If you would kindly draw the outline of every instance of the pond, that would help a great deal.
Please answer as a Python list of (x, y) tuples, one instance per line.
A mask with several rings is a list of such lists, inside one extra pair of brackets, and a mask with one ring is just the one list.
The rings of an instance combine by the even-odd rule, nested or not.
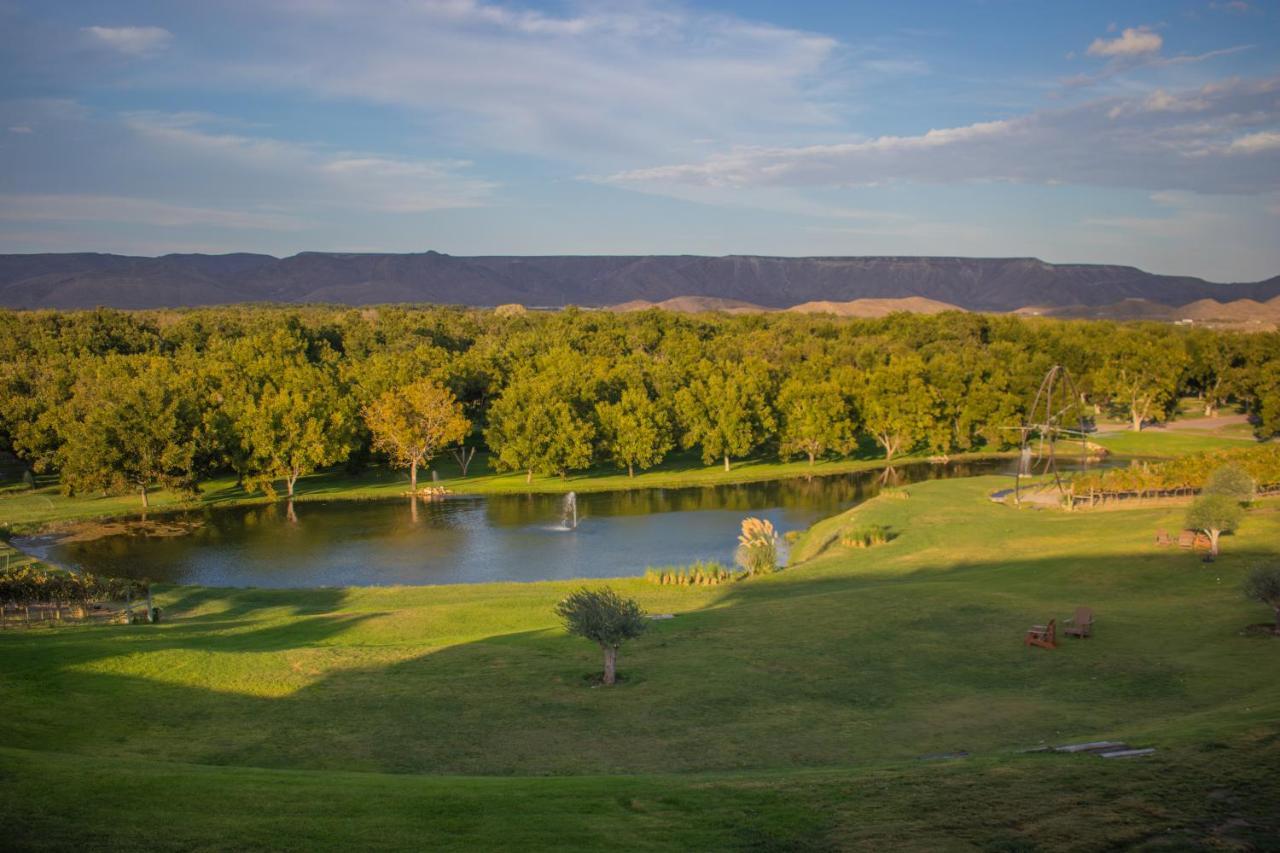
[[(577, 494), (578, 527), (570, 529), (564, 523), (565, 495), (459, 496), (432, 502), (410, 500), (298, 502), (291, 520), (285, 504), (204, 510), (164, 516), (163, 520), (192, 528), (188, 534), (175, 536), (120, 534), (84, 541), (35, 536), (13, 544), (52, 563), (105, 575), (146, 578), (156, 582), (216, 586), (291, 587), (441, 584), (635, 576), (650, 566), (685, 565), (701, 558), (731, 564), (741, 521), (747, 514), (768, 518), (780, 532), (799, 530), (877, 494), (881, 486), (882, 471), (699, 488), (651, 489)], [(896, 481), (903, 484), (929, 479), (1014, 472), (1012, 460), (986, 460), (945, 464), (915, 463), (896, 467)]]

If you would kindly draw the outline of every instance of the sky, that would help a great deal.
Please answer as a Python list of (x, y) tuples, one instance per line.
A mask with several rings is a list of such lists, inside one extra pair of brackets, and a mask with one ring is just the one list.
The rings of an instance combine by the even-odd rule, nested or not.
[(1219, 281), (1252, 281), (1280, 274), (1280, 0), (827, 2), (506, 2), (495, 0), (0, 1), (0, 252), (93, 251), (149, 255), (173, 252), (438, 251), (454, 254), (670, 254), (1035, 256), (1056, 263), (1116, 263)]

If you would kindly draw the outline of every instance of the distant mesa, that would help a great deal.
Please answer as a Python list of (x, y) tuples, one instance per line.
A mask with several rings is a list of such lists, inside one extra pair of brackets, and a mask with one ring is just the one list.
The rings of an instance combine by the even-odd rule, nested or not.
[[(1133, 267), (1089, 264), (1052, 264), (1033, 258), (690, 256), (453, 256), (433, 251), (409, 254), (306, 252), (284, 258), (255, 254), (136, 257), (92, 253), (0, 255), (0, 306), (18, 308), (160, 308), (248, 302), (348, 304), (428, 303), (494, 307), (518, 304), (537, 310), (572, 305), (630, 310), (657, 305), (668, 310), (750, 312), (790, 309), (872, 317), (895, 310), (923, 311), (956, 310), (1067, 315), (1162, 316), (1158, 306), (1194, 306), (1207, 299), (1227, 306), (1245, 299), (1274, 309), (1280, 296), (1280, 276), (1254, 283), (1216, 284), (1195, 277), (1152, 274)], [(1196, 312), (1222, 310), (1200, 305)]]

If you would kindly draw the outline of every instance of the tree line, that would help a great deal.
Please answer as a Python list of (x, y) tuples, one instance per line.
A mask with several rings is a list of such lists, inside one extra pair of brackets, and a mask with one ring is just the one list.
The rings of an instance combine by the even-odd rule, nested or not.
[(158, 485), (192, 493), (212, 471), (230, 471), (246, 489), (291, 493), (300, 476), (337, 463), (358, 468), (383, 459), (409, 470), (416, 487), (417, 469), (445, 450), (455, 451), (462, 466), (479, 447), (495, 470), (550, 476), (606, 464), (631, 473), (653, 467), (678, 449), (695, 452), (708, 465), (765, 455), (815, 460), (875, 447), (887, 458), (920, 451), (936, 455), (1010, 447), (1039, 382), (1052, 364), (1066, 365), (1080, 390), (1080, 400), (1064, 401), (1091, 418), (1109, 411), (1141, 428), (1143, 422), (1170, 416), (1180, 395), (1198, 395), (1208, 415), (1233, 401), (1249, 409), (1264, 437), (1280, 433), (1280, 333), (1239, 334), (1170, 326), (952, 313), (859, 320), (786, 314), (741, 316), (587, 311), (522, 312), (436, 307), (369, 308), (235, 306), (174, 311), (0, 312), (0, 444), (36, 472), (56, 472), (66, 492), (146, 493)]

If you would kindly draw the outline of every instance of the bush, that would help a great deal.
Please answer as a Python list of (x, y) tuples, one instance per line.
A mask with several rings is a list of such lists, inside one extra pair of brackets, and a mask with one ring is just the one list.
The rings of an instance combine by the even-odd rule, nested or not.
[(1255, 495), (1256, 485), (1251, 475), (1238, 463), (1229, 463), (1215, 469), (1206, 480), (1202, 493), (1206, 495), (1214, 494), (1228, 497), (1241, 503), (1250, 503)]
[(1242, 590), (1246, 598), (1260, 602), (1271, 607), (1275, 615), (1275, 624), (1274, 633), (1280, 636), (1280, 566), (1261, 566), (1254, 569), (1244, 582)]
[(895, 537), (887, 526), (873, 525), (866, 528), (858, 529), (845, 533), (840, 542), (846, 547), (859, 548), (865, 548), (886, 543)]
[(748, 517), (742, 523), (742, 530), (736, 555), (736, 560), (748, 576), (773, 573), (778, 567), (777, 533), (769, 520)]
[(693, 586), (712, 586), (737, 580), (743, 576), (715, 561), (698, 561), (687, 567), (672, 566), (660, 567), (651, 567), (646, 570), (645, 579), (651, 583), (662, 585)]

